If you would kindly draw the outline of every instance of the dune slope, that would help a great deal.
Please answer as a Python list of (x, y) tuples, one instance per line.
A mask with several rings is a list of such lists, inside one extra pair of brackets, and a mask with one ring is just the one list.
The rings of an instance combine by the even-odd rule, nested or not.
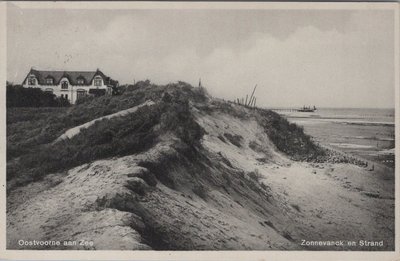
[[(304, 249), (335, 250), (389, 250), (394, 248), (394, 179), (386, 170), (378, 168), (374, 171), (350, 163), (333, 163), (314, 156), (311, 161), (297, 161), (302, 157), (307, 159), (321, 148), (311, 147), (304, 151), (308, 141), (306, 136), (291, 137), (287, 146), (300, 146), (290, 151), (279, 151), (280, 142), (272, 130), (265, 131), (269, 123), (260, 121), (266, 114), (259, 114), (246, 108), (209, 98), (186, 100), (187, 110), (173, 111), (180, 107), (164, 104), (173, 104), (182, 99), (180, 91), (166, 94), (152, 106), (144, 107), (138, 112), (142, 114), (149, 110), (159, 111), (159, 117), (146, 130), (154, 134), (145, 147), (87, 162), (63, 171), (48, 173), (41, 179), (23, 186), (17, 186), (9, 191), (7, 198), (7, 249), (42, 249), (46, 246), (20, 246), (18, 240), (29, 240), (90, 241), (91, 245), (64, 245), (49, 248), (67, 249), (186, 250), (287, 250)], [(384, 247), (334, 246), (327, 248), (301, 245), (303, 241), (330, 240), (356, 240), (384, 240)], [(82, 141), (91, 129), (100, 127), (95, 124), (65, 142)], [(136, 115), (118, 117), (118, 125), (126, 119), (126, 125)], [(294, 126), (290, 134), (299, 135)], [(111, 120), (105, 124), (112, 126), (115, 122)]]

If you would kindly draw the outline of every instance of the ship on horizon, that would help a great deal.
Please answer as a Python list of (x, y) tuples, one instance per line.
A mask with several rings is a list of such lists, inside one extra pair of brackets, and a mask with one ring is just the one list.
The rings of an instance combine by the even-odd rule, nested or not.
[(304, 104), (304, 106), (296, 111), (301, 112), (313, 112), (317, 110), (317, 109), (314, 105), (312, 109), (309, 105), (307, 108)]

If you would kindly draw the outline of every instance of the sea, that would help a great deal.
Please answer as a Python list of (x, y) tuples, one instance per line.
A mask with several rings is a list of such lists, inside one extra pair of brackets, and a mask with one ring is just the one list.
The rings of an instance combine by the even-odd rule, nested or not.
[(331, 148), (340, 150), (346, 153), (356, 156), (394, 168), (395, 160), (395, 109), (357, 108), (322, 108), (318, 109), (314, 112), (299, 112), (295, 109), (283, 108), (278, 109), (272, 109), (294, 123), (303, 127), (305, 133), (313, 137), (315, 141)]

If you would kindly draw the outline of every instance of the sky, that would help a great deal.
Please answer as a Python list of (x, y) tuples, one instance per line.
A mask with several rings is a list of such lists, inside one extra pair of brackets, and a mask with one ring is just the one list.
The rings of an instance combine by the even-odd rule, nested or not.
[(148, 79), (157, 84), (184, 81), (197, 86), (200, 79), (212, 96), (231, 100), (249, 94), (257, 83), (256, 97), (258, 105), (265, 107), (297, 107), (305, 105), (314, 105), (318, 107), (394, 107), (394, 10), (253, 10), (248, 9), (232, 10), (223, 9), (215, 10), (205, 9), (165, 10), (147, 9), (141, 10), (21, 9), (10, 4), (7, 14), (7, 80), (16, 83), (21, 83), (30, 69), (90, 71), (98, 68), (121, 84)]

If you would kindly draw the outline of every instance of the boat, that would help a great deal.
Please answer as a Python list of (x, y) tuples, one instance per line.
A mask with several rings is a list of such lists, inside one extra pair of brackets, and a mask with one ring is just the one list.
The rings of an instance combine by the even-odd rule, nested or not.
[(313, 112), (317, 110), (315, 106), (312, 107), (314, 108), (304, 106), (303, 107), (297, 110), (297, 112)]

